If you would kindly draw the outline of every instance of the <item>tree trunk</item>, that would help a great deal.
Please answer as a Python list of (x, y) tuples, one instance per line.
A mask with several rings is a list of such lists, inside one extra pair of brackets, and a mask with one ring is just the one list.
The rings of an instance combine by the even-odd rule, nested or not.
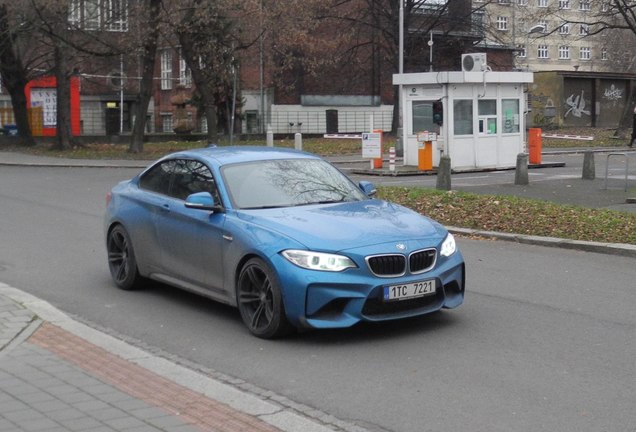
[(25, 87), (28, 81), (26, 71), (22, 64), (21, 60), (15, 55), (13, 34), (9, 26), (7, 8), (6, 3), (0, 6), (0, 73), (2, 76), (2, 80), (10, 95), (16, 124), (19, 137), (19, 144), (27, 146), (31, 146), (35, 145), (30, 126), (28, 117), (27, 102), (25, 94)]
[(142, 78), (140, 84), (137, 104), (134, 109), (134, 123), (128, 152), (139, 153), (143, 152), (143, 144), (147, 119), (148, 107), (152, 94), (159, 30), (159, 19), (161, 0), (149, 0), (149, 15), (148, 26), (149, 30), (143, 47), (142, 64)]
[(72, 135), (71, 127), (70, 90), (70, 72), (68, 68), (67, 56), (65, 47), (60, 42), (55, 44), (54, 53), (55, 64), (54, 67), (57, 86), (56, 100), (57, 118), (57, 138), (55, 148), (61, 150), (69, 150), (76, 144)]
[(207, 138), (209, 143), (215, 143), (218, 137), (218, 131), (216, 107), (216, 103), (214, 95), (214, 90), (205, 76), (200, 64), (198, 56), (196, 56), (193, 49), (194, 45), (193, 39), (190, 33), (186, 30), (192, 20), (195, 8), (190, 8), (183, 18), (181, 29), (177, 33), (183, 56), (191, 71), (193, 80), (198, 91), (202, 99), (207, 123)]
[(198, 91), (202, 99), (207, 123), (207, 138), (209, 142), (216, 142), (218, 135), (216, 106), (215, 102), (214, 92), (199, 65), (199, 62), (192, 49), (193, 44), (189, 34), (186, 32), (179, 32), (178, 36), (182, 49), (182, 54), (192, 73), (192, 77)]

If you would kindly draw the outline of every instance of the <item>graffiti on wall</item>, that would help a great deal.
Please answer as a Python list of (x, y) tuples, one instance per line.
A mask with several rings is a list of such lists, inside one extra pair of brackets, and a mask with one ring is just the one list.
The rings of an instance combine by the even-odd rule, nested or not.
[(582, 89), (580, 95), (571, 94), (566, 100), (565, 103), (568, 108), (563, 117), (566, 118), (571, 114), (575, 117), (581, 118), (583, 114), (590, 116), (591, 112), (588, 108), (586, 111), (586, 106), (587, 104), (584, 96), (584, 92)]
[(556, 113), (556, 107), (551, 97), (544, 95), (538, 95), (528, 94), (533, 113), (532, 118), (532, 126), (547, 128), (554, 124)]
[(623, 98), (623, 94), (624, 90), (618, 88), (613, 84), (611, 84), (610, 87), (606, 87), (603, 94), (604, 99), (614, 102), (614, 104)]

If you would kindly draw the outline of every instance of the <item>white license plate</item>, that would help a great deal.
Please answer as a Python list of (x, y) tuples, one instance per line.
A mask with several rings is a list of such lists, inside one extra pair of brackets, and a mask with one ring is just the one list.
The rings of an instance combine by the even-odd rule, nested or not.
[(436, 293), (436, 288), (435, 279), (428, 280), (398, 285), (384, 286), (384, 301), (390, 301), (401, 300), (420, 297)]

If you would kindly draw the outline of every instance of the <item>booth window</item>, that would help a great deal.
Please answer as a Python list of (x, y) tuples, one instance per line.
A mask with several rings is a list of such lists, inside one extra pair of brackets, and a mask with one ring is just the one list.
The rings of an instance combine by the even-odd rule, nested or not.
[(412, 135), (425, 131), (437, 131), (437, 127), (433, 120), (433, 101), (412, 101), (412, 125), (413, 129), (411, 132)]
[(466, 100), (453, 100), (454, 126), (454, 135), (473, 135), (473, 99), (468, 99)]
[(503, 133), (520, 133), (520, 121), (519, 108), (520, 104), (519, 99), (502, 99), (503, 123)]
[(479, 100), (478, 103), (479, 129), (479, 134), (497, 134), (497, 99), (488, 99), (486, 100)]

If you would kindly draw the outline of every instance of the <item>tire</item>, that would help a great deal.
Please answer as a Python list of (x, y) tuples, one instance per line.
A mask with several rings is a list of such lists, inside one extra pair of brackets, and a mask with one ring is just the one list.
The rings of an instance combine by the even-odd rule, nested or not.
[(126, 230), (121, 225), (117, 225), (110, 230), (107, 240), (107, 247), (109, 267), (112, 279), (118, 287), (124, 290), (131, 290), (139, 288), (141, 284), (142, 278), (139, 274), (131, 240)]
[(237, 284), (237, 293), (238, 307), (243, 321), (251, 333), (259, 338), (270, 339), (281, 337), (290, 333), (293, 329), (286, 316), (280, 287), (277, 277), (265, 262), (258, 258), (252, 258), (242, 267)]

